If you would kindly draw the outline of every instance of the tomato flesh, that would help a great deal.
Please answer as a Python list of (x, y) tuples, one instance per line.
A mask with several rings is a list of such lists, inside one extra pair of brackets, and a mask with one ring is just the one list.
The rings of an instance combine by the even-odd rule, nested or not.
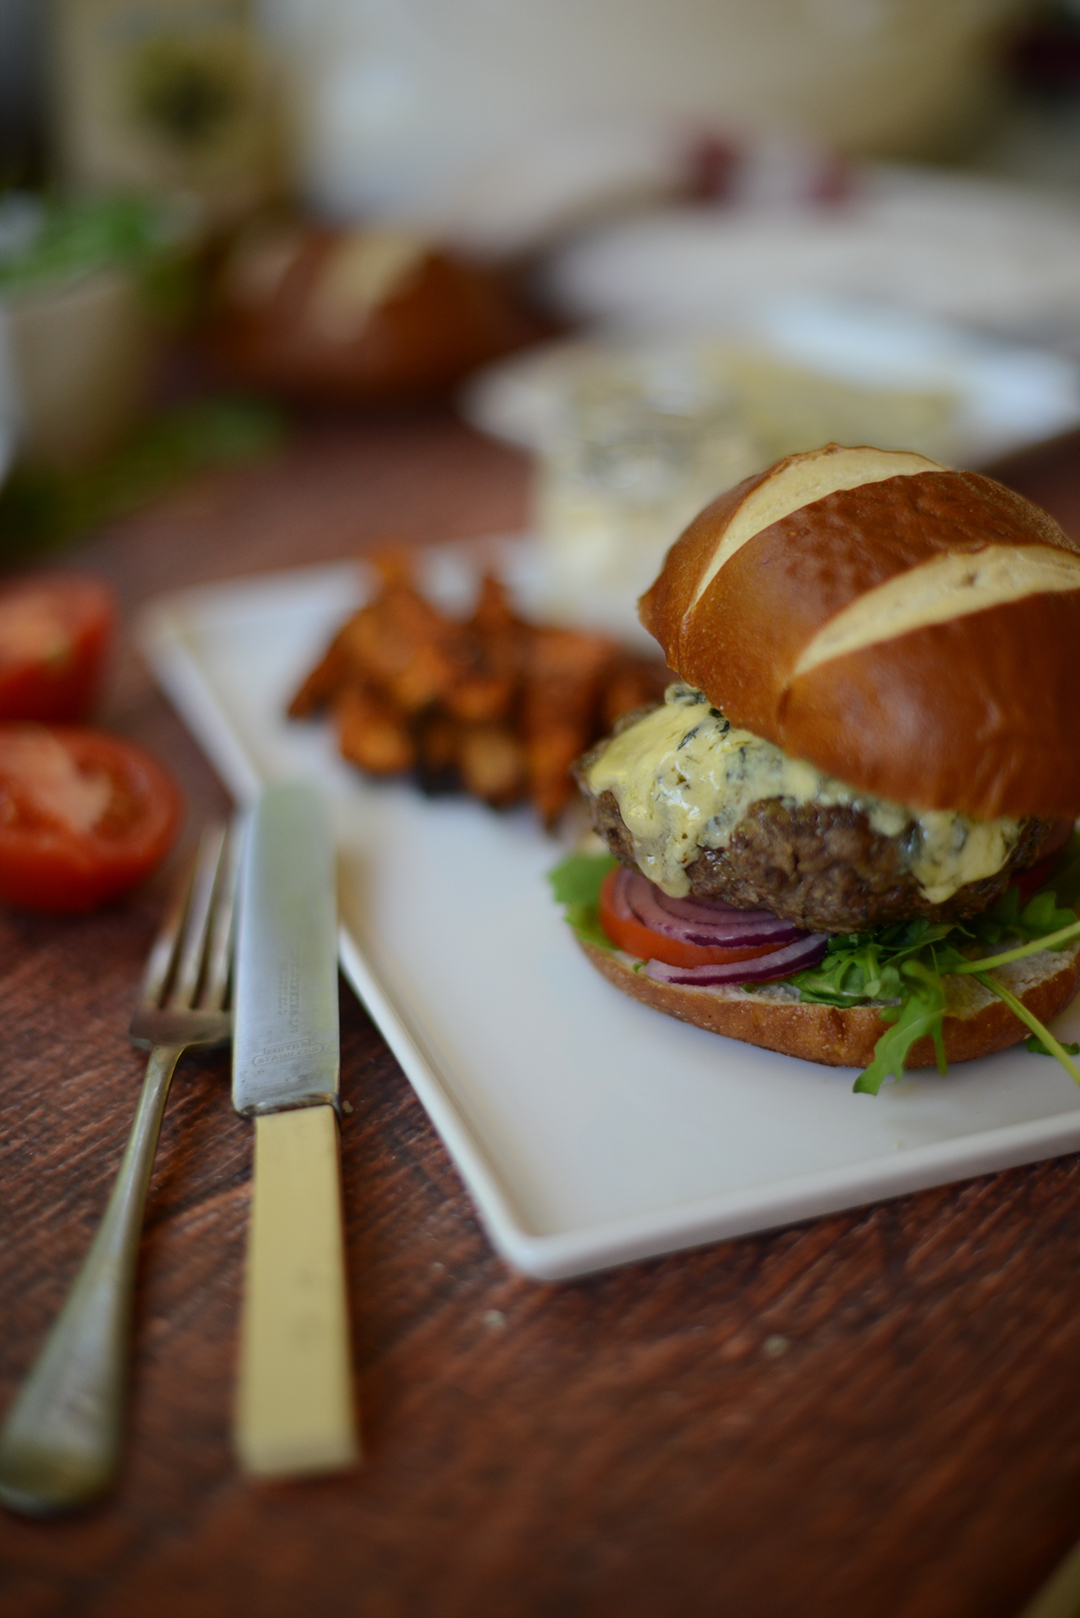
[(184, 799), (167, 769), (139, 748), (122, 739), (84, 728), (0, 724), (0, 900), (25, 908), (62, 912), (89, 911), (120, 895), (150, 873), (173, 845), (182, 819)]
[(620, 916), (613, 907), (613, 890), (620, 868), (614, 867), (603, 880), (599, 901), (599, 918), (602, 929), (616, 947), (643, 960), (657, 960), (673, 966), (715, 965), (752, 959), (772, 953), (783, 945), (740, 947), (702, 946), (670, 938), (655, 931), (634, 917)]
[(71, 722), (85, 719), (96, 703), (115, 628), (116, 610), (112, 593), (100, 580), (59, 576), (25, 579), (0, 591), (0, 720)]

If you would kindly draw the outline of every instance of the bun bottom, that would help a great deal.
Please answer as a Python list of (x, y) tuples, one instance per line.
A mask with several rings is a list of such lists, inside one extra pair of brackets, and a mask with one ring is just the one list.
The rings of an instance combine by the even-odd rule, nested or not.
[[(820, 1064), (864, 1068), (872, 1059), (876, 1042), (887, 1027), (873, 1005), (844, 1009), (799, 1001), (796, 990), (784, 983), (765, 984), (748, 991), (737, 985), (705, 989), (655, 982), (636, 970), (634, 957), (578, 941), (597, 970), (620, 990), (655, 1009), (712, 1032)], [(943, 1029), (946, 1056), (950, 1063), (970, 1060), (1012, 1046), (1031, 1031), (996, 997), (970, 976), (947, 976), (947, 1006)], [(1063, 951), (1043, 951), (996, 970), (994, 974), (1046, 1025), (1061, 1012), (1080, 991), (1080, 946), (1080, 942)], [(909, 1068), (933, 1066), (937, 1062), (932, 1040), (927, 1035), (912, 1046), (905, 1065)]]

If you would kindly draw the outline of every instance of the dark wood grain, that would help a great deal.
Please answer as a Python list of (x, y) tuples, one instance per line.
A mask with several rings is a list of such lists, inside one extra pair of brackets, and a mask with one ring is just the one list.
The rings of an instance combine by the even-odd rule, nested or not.
[[(355, 1354), (369, 1464), (349, 1479), (255, 1489), (237, 1478), (228, 1443), (251, 1140), (229, 1103), (227, 1057), (191, 1055), (178, 1072), (151, 1189), (141, 1269), (128, 1462), (116, 1497), (78, 1520), (38, 1524), (0, 1513), (0, 1609), (7, 1618), (277, 1615), (569, 1618), (728, 1615), (732, 1618), (1009, 1618), (1080, 1529), (1080, 1162), (1074, 1156), (557, 1287), (515, 1278), (490, 1251), (447, 1157), (384, 1043), (347, 988), (343, 993), (343, 1163)], [(122, 1148), (142, 1068), (122, 1037), (166, 877), (122, 906), (86, 920), (0, 916), (0, 1393), (5, 1403), (32, 1357), (85, 1250)], [(277, 462), (205, 481), (88, 545), (71, 561), (112, 577), (129, 613), (144, 597), (177, 584), (340, 556), (392, 534), (423, 541), (515, 527), (525, 516), (526, 466), (442, 417), (390, 426), (332, 424), (308, 431)], [(109, 719), (169, 758), (189, 791), (192, 823), (226, 806), (223, 791), (127, 645), (118, 668)], [(1070, 440), (1022, 476), (1080, 533), (1078, 442)]]

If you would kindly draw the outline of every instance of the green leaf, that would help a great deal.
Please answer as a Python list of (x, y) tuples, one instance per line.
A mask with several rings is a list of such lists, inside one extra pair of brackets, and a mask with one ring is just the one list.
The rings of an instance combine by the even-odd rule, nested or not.
[(580, 940), (609, 951), (615, 948), (600, 925), (598, 911), (600, 891), (605, 876), (618, 862), (609, 854), (570, 854), (547, 875), (556, 901), (564, 907), (565, 919)]
[(1080, 1071), (1066, 1050), (1024, 1003), (1002, 984), (986, 973), (976, 973), (977, 980), (1004, 1002), (1019, 1020), (1029, 1027), (1047, 1049), (1061, 1064), (1072, 1079), (1080, 1086)]
[(155, 498), (182, 479), (204, 468), (238, 465), (265, 456), (282, 444), (287, 424), (280, 410), (260, 400), (226, 396), (209, 397), (172, 408), (143, 422), (129, 439), (104, 460), (65, 471), (29, 466), (17, 468), (0, 493), (0, 560), (4, 565), (56, 547), (133, 510)]
[(1060, 930), (1076, 920), (1075, 910), (1071, 907), (1065, 907), (1058, 903), (1056, 891), (1042, 890), (1033, 896), (1020, 914), (1020, 926), (1035, 938)]
[(612, 952), (616, 948), (601, 927), (596, 906), (580, 905), (569, 905), (565, 911), (565, 919), (580, 940)]
[(1058, 864), (1042, 891), (1050, 890), (1056, 898), (1059, 905), (1065, 905), (1075, 909), (1080, 903), (1080, 831), (1075, 830), (1059, 856)]
[[(941, 1025), (945, 1002), (944, 986), (939, 976), (928, 969), (921, 969), (918, 974), (906, 973), (906, 992), (899, 1008), (887, 1008), (882, 1019), (893, 1021), (877, 1042), (872, 1062), (854, 1083), (854, 1092), (877, 1094), (887, 1076), (900, 1077), (912, 1045), (920, 1038), (929, 1035), (934, 1038), (940, 1071), (944, 1071), (941, 1041)], [(887, 1015), (892, 1012), (894, 1020)]]
[[(873, 1061), (854, 1086), (860, 1092), (877, 1094), (885, 1077), (898, 1075), (914, 1041), (926, 1034), (933, 1038), (941, 1072), (946, 1070), (942, 1028), (945, 996), (943, 977), (951, 973), (976, 975), (998, 992), (998, 986), (982, 976), (988, 968), (1031, 955), (1043, 949), (1064, 948), (1080, 936), (1080, 923), (1072, 906), (1080, 896), (1080, 834), (1075, 834), (1061, 855), (1051, 878), (1023, 907), (1016, 884), (983, 916), (957, 923), (933, 924), (921, 919), (880, 928), (864, 933), (833, 936), (821, 964), (791, 977), (803, 1000), (843, 1007), (875, 1002), (883, 1022), (889, 1025), (877, 1044)], [(972, 961), (972, 945), (995, 945), (1004, 941), (1014, 946), (999, 955)], [(1061, 1055), (1072, 1073), (1067, 1051)]]
[(995, 956), (975, 960), (963, 959), (950, 969), (959, 975), (972, 974), (977, 976), (986, 971), (1038, 953), (1043, 950), (1064, 948), (1080, 938), (1080, 921), (1072, 911), (1059, 912), (1068, 917), (1070, 924), (1042, 937)]
[[(1055, 1056), (1080, 1083), (1080, 1072), (1070, 1060), (1074, 1048), (1060, 1045), (1010, 992), (986, 975), (987, 969), (1050, 948), (1063, 948), (1080, 936), (1080, 922), (1071, 906), (1080, 901), (1080, 834), (1075, 834), (1060, 856), (1052, 878), (1022, 907), (1019, 889), (1014, 883), (987, 914), (958, 923), (933, 923), (921, 918), (860, 933), (833, 935), (819, 965), (791, 975), (803, 1001), (845, 1007), (873, 1003), (885, 1028), (875, 1047), (874, 1058), (853, 1086), (857, 1092), (877, 1094), (886, 1078), (900, 1076), (914, 1042), (927, 1036), (933, 1039), (939, 1072), (946, 1073), (943, 1033), (946, 976), (953, 973), (972, 974), (1004, 1000), (1033, 1031), (1039, 1049)], [(548, 875), (556, 900), (565, 907), (567, 921), (581, 940), (610, 951), (614, 946), (600, 928), (597, 910), (602, 880), (617, 862), (608, 853), (569, 855)], [(973, 946), (997, 944), (1004, 940), (1015, 946), (997, 956), (972, 960)]]
[(572, 853), (547, 874), (556, 902), (562, 905), (598, 905), (602, 883), (606, 875), (618, 862), (607, 852), (598, 854)]
[(38, 229), (20, 249), (0, 254), (0, 290), (21, 291), (47, 283), (60, 282), (109, 266), (141, 262), (164, 249), (169, 232), (168, 215), (159, 203), (133, 196), (107, 196), (69, 202), (51, 201), (45, 209)]
[[(1032, 1054), (1038, 1054), (1056, 1059), (1053, 1051), (1048, 1048), (1041, 1037), (1033, 1033), (1025, 1040), (1025, 1048)], [(1080, 1043), (1075, 1042), (1069, 1043), (1061, 1042), (1061, 1048), (1069, 1054), (1074, 1056), (1080, 1054)]]

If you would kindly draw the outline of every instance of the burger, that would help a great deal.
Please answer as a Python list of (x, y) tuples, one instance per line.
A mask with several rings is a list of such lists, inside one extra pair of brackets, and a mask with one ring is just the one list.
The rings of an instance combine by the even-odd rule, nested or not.
[(875, 1090), (890, 1072), (976, 1057), (1023, 1039), (1080, 1072), (1046, 1027), (1080, 988), (1080, 849), (1073, 827), (1080, 810), (1080, 549), (1042, 509), (986, 476), (946, 468), (918, 454), (833, 445), (787, 458), (720, 496), (680, 536), (638, 609), (676, 677), (659, 706), (630, 716), (574, 768), (607, 854), (573, 857), (554, 876), (586, 954), (609, 982), (656, 1009), (714, 1032), (817, 1062), (866, 1068), (858, 1087)]

